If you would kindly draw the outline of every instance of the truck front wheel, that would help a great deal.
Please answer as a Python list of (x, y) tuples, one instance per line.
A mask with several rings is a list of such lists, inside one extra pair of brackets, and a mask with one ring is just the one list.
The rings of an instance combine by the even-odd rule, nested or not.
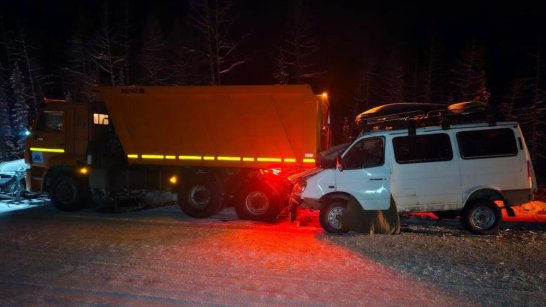
[(60, 210), (65, 211), (76, 211), (82, 209), (86, 206), (87, 202), (87, 194), (85, 189), (82, 184), (78, 182), (71, 176), (61, 176), (56, 179), (53, 183), (50, 192), (51, 200), (54, 206)]
[(184, 213), (191, 217), (198, 218), (206, 218), (219, 211), (222, 207), (222, 199), (223, 199), (219, 183), (212, 177), (207, 176), (197, 176), (192, 178), (188, 178), (186, 182), (182, 185), (182, 189), (178, 194), (178, 203)]
[(236, 212), (239, 218), (243, 219), (265, 221), (272, 221), (276, 220), (280, 211), (280, 203), (278, 195), (272, 186), (264, 182), (255, 181), (249, 183), (243, 187), (239, 194), (238, 200), (235, 206)]

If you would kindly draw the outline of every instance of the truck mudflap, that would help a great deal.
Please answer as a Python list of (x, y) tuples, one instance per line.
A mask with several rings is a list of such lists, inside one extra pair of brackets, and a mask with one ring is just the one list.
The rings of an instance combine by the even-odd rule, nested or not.
[(347, 202), (346, 210), (342, 217), (342, 224), (350, 230), (361, 233), (370, 234), (400, 234), (400, 221), (398, 211), (393, 199), (391, 197), (390, 207), (386, 210), (364, 210), (355, 200), (351, 199)]

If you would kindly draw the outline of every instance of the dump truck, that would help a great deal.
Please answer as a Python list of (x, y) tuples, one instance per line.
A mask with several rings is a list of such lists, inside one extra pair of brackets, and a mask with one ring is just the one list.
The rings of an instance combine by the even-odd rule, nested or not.
[(202, 218), (210, 216), (226, 206), (234, 206), (239, 218), (257, 220), (273, 220), (287, 207), (290, 190), (287, 176), (314, 167), (316, 154), (329, 146), (330, 140), (328, 98), (326, 94), (315, 95), (308, 85), (270, 85), (264, 86), (151, 86), (99, 87), (97, 102), (91, 103), (48, 101), (40, 108), (26, 143), (25, 160), (31, 166), (26, 175), (27, 190), (49, 193), (52, 203), (61, 210), (78, 210), (91, 203), (98, 208), (121, 208), (153, 200), (158, 201), (167, 193), (174, 196), (183, 211), (191, 217)]

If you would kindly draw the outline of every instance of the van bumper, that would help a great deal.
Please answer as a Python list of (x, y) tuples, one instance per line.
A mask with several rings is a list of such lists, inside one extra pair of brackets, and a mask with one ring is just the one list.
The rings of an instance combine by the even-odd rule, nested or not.
[(289, 206), (292, 208), (295, 207), (299, 207), (303, 209), (311, 209), (316, 210), (320, 209), (320, 203), (318, 199), (307, 198), (303, 198), (293, 195), (290, 198)]

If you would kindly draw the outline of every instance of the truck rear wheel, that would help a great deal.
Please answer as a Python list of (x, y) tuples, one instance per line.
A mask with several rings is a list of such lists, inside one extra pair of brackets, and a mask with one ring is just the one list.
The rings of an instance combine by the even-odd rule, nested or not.
[(51, 200), (54, 206), (60, 210), (65, 211), (76, 211), (82, 209), (86, 206), (87, 202), (87, 196), (86, 190), (83, 186), (83, 184), (78, 182), (74, 177), (70, 176), (61, 176), (56, 179), (53, 183), (50, 192)]
[(279, 197), (275, 189), (265, 182), (254, 181), (249, 183), (241, 190), (235, 207), (238, 217), (242, 219), (265, 221), (274, 221), (278, 216), (280, 209)]
[(319, 216), (319, 220), (321, 225), (327, 232), (334, 233), (345, 233), (350, 230), (342, 224), (342, 217), (346, 210), (347, 204), (343, 201), (334, 199), (328, 204), (320, 210)]
[(206, 218), (219, 211), (222, 207), (222, 198), (223, 200), (220, 184), (211, 176), (204, 176), (200, 175), (192, 178), (188, 178), (186, 182), (182, 185), (182, 189), (178, 194), (178, 203), (184, 213), (191, 217), (198, 218)]
[(484, 199), (480, 199), (472, 202), (463, 210), (463, 220), (464, 224), (469, 231), (473, 233), (486, 235), (493, 234), (497, 232), (502, 222), (502, 214), (498, 206), (494, 202)]

